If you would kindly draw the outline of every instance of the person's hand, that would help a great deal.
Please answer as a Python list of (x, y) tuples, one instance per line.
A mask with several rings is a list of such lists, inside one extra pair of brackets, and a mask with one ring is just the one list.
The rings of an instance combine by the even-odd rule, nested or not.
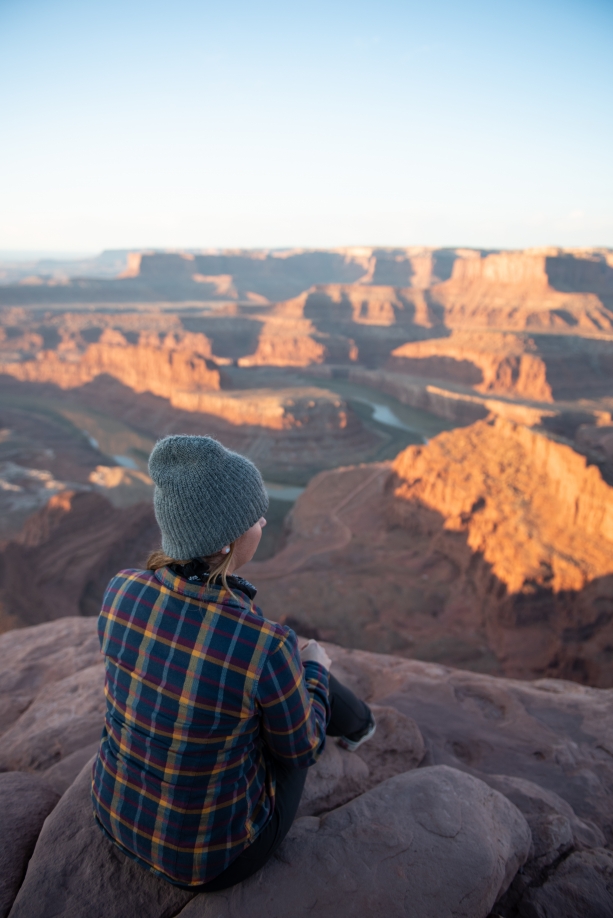
[(300, 648), (300, 652), (301, 660), (303, 664), (309, 661), (315, 662), (321, 665), (327, 670), (329, 670), (332, 662), (324, 648), (314, 639), (310, 639), (303, 644)]

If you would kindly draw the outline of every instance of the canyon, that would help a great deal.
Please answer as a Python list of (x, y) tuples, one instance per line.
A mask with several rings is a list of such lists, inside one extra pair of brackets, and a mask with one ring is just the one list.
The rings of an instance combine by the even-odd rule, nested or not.
[(605, 687), (613, 684), (610, 516), (613, 461), (613, 251), (548, 248), (509, 252), (463, 249), (357, 247), (329, 250), (110, 252), (80, 263), (0, 264), (0, 540), (0, 630), (72, 615), (95, 615), (106, 580), (118, 566), (140, 565), (157, 542), (146, 459), (157, 438), (171, 432), (208, 434), (252, 458), (260, 467), (271, 491), (270, 526), (248, 574), (258, 586), (266, 614), (342, 644), (520, 678), (553, 676)]
[[(341, 918), (413, 914), (431, 918), (601, 918), (613, 911), (612, 699), (613, 679), (613, 251), (604, 249), (500, 251), (365, 247), (317, 251), (114, 251), (77, 263), (0, 264), (0, 918), (151, 916), (290, 918), (314, 913)], [(88, 785), (105, 706), (96, 618), (106, 583), (122, 567), (142, 567), (159, 540), (146, 461), (157, 439), (170, 433), (208, 434), (256, 461), (270, 495), (267, 527), (254, 559), (240, 571), (256, 585), (263, 614), (325, 644), (335, 675), (372, 705), (378, 732), (352, 756), (329, 738), (322, 758), (309, 772), (297, 820), (285, 842), (260, 874), (227, 892), (205, 896), (171, 886), (122, 856), (93, 825)]]
[(613, 683), (613, 491), (598, 468), (568, 446), (532, 429), (498, 417), (438, 435), (425, 446), (409, 446), (391, 463), (364, 464), (319, 474), (294, 506), (286, 544), (274, 558), (247, 566), (246, 573), (259, 587), (262, 604), (274, 618), (283, 619), (302, 632), (348, 646), (468, 667), (479, 671), (522, 678), (553, 676), (610, 688)]

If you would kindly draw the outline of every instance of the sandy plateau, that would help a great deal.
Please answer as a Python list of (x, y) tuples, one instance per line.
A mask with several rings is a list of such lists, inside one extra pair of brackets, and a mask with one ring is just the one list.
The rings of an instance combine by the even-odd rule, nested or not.
[(95, 615), (107, 579), (119, 565), (139, 565), (157, 540), (146, 460), (155, 439), (170, 432), (210, 434), (253, 458), (262, 470), (272, 497), (266, 538), (250, 570), (268, 615), (341, 644), (519, 678), (556, 676), (598, 686), (613, 686), (613, 254), (606, 249), (492, 252), (463, 249), (378, 249), (365, 247), (322, 251), (114, 252), (83, 263), (7, 266), (0, 290), (0, 629), (5, 630), (70, 615)]

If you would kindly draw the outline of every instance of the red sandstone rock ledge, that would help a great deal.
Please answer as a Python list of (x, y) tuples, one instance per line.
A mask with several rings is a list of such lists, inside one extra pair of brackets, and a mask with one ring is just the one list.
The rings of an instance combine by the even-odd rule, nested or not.
[(70, 618), (0, 635), (0, 815), (3, 831), (0, 837), (0, 910), (14, 918), (129, 918), (169, 918), (174, 915), (238, 918), (305, 918), (315, 912), (325, 918), (404, 918), (408, 913), (416, 918), (486, 918), (492, 911), (507, 918), (554, 914), (566, 918), (609, 914), (612, 902), (610, 887), (613, 856), (605, 844), (613, 839), (613, 759), (602, 751), (613, 746), (613, 700), (610, 692), (550, 679), (529, 683), (452, 670), (446, 667), (328, 645), (335, 673), (373, 704), (379, 727), (373, 740), (353, 756), (331, 743), (309, 775), (300, 815), (288, 839), (260, 875), (223, 894), (194, 896), (154, 877), (116, 851), (94, 825), (89, 796), (90, 762), (99, 738), (104, 709), (103, 676), (94, 619)]

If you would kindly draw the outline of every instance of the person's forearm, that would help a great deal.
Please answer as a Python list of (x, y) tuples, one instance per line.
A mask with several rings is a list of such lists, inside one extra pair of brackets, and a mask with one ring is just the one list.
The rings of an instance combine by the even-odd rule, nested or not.
[(260, 694), (263, 716), (263, 735), (273, 754), (287, 763), (301, 768), (314, 764), (323, 749), (327, 724), (329, 717), (328, 684), (328, 673), (326, 668), (312, 661), (302, 664), (297, 654), (284, 655), (284, 648), (279, 649), (280, 656), (260, 684)]

